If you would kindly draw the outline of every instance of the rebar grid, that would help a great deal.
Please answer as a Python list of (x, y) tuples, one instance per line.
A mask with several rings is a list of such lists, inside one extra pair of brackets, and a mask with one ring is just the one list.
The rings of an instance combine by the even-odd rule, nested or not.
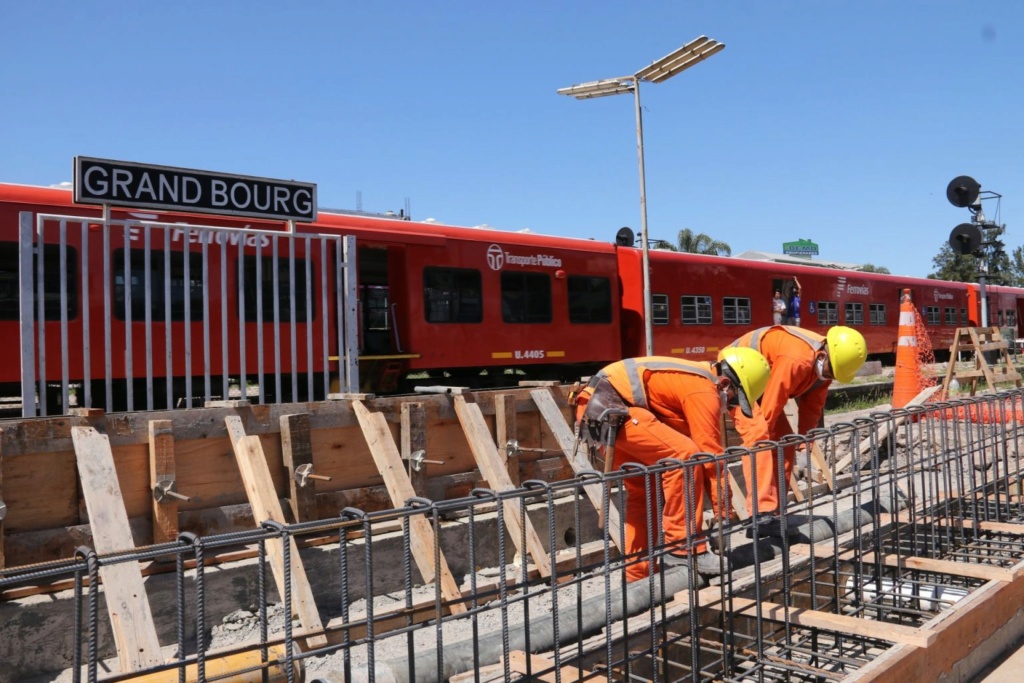
[[(326, 681), (359, 680), (439, 681), (474, 670), (467, 680), (485, 680), (488, 666), (507, 681), (549, 672), (554, 680), (735, 681), (840, 680), (893, 646), (895, 641), (824, 622), (808, 622), (807, 614), (845, 617), (861, 623), (920, 628), (985, 583), (984, 572), (1010, 571), (1024, 560), (1021, 483), (1019, 410), (1021, 391), (877, 414), (758, 448), (774, 456), (796, 447), (798, 469), (807, 473), (803, 502), (783, 500), (782, 537), (768, 535), (758, 514), (743, 522), (728, 517), (730, 503), (739, 502), (746, 484), (727, 479), (753, 451), (734, 447), (721, 455), (630, 466), (606, 475), (594, 471), (557, 484), (530, 480), (514, 491), (475, 490), (467, 498), (445, 501), (412, 500), (405, 508), (379, 512), (345, 509), (335, 519), (291, 525), (265, 524), (250, 532), (203, 537), (183, 533), (178, 542), (101, 556), (84, 547), (74, 560), (0, 571), (0, 589), (64, 581), (73, 586), (75, 619), (65, 666), (77, 665), (73, 680), (98, 681), (101, 659), (113, 654), (109, 627), (96, 586), (104, 566), (140, 561), (169, 569), (174, 577), (173, 624), (159, 626), (168, 661), (151, 672), (197, 667), (194, 680), (206, 681), (208, 663), (258, 650), (260, 663), (244, 671), (270, 670), (280, 680), (298, 680), (302, 664)], [(258, 549), (258, 588), (250, 610), (257, 632), (245, 642), (228, 641), (208, 612), (208, 558), (245, 548)], [(594, 525), (597, 515), (583, 487), (599, 484), (605, 516), (612, 504), (625, 511), (625, 480), (640, 481), (649, 522), (646, 548), (625, 555)], [(279, 596), (267, 574), (271, 544), (279, 544), (287, 557), (290, 537), (300, 543), (332, 536), (334, 562), (309, 577), (294, 576), (289, 561), (278, 567), (286, 594)], [(445, 555), (462, 591), (459, 614), (435, 581), (426, 582), (412, 557), (418, 540), (409, 521), (418, 516), (427, 518), (443, 540), (429, 550), (435, 576)], [(292, 588), (307, 579), (314, 585), (329, 642), (310, 648), (301, 622), (284, 618), (280, 603), (293, 603)], [(662, 522), (661, 474), (681, 469), (690, 517), (686, 537), (668, 537)], [(712, 525), (695, 518), (696, 482), (709, 475), (722, 500)], [(538, 531), (553, 573), (541, 576), (525, 550), (527, 516)], [(704, 542), (720, 549), (722, 576), (699, 573), (694, 553)], [(818, 482), (821, 465), (812, 459), (811, 444), (821, 449), (835, 492)], [(655, 570), (639, 582), (626, 581), (626, 567), (648, 565)], [(385, 554), (376, 540), (398, 536), (398, 549)], [(545, 660), (516, 664), (519, 652), (544, 653)], [(971, 419), (976, 414), (1007, 416), (999, 422)], [(139, 672), (109, 675), (102, 680), (126, 680)], [(669, 552), (684, 558), (670, 567), (663, 562)], [(848, 473), (836, 469), (845, 457), (852, 462)], [(625, 536), (626, 514), (622, 514), (618, 537)]]

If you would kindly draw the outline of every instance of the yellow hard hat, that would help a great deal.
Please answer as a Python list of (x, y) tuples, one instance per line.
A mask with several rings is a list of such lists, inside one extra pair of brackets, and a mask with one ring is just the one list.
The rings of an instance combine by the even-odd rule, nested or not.
[(747, 347), (726, 347), (719, 352), (718, 360), (722, 365), (722, 374), (739, 386), (737, 396), (742, 412), (748, 417), (752, 416), (752, 406), (763, 394), (767, 385), (770, 367), (763, 355), (754, 349)]
[(845, 383), (851, 382), (860, 368), (866, 360), (867, 354), (866, 342), (862, 334), (856, 330), (845, 326), (835, 326), (828, 330), (826, 337), (826, 344), (832, 369), (832, 373), (836, 380)]

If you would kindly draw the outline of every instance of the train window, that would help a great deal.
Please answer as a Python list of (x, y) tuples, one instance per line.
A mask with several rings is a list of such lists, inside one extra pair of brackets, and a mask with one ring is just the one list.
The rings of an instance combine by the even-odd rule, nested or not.
[[(20, 320), (19, 247), (17, 242), (0, 242), (0, 320)], [(62, 311), (60, 295), (60, 245), (45, 245), (43, 253), (44, 257), (44, 315), (46, 320), (60, 320)], [(77, 250), (67, 245), (65, 253), (68, 315), (69, 320), (76, 318), (78, 314), (78, 263)], [(32, 313), (38, 316), (38, 308)]]
[[(749, 324), (751, 321), (751, 302), (750, 298), (742, 297), (723, 297), (723, 320), (724, 324)], [(699, 299), (702, 298), (709, 299), (708, 297), (695, 297)], [(710, 316), (707, 321), (710, 322)]]
[(502, 272), (501, 279), (502, 311), (504, 323), (549, 323), (552, 319), (550, 275), (539, 273), (524, 273)]
[(669, 299), (668, 295), (662, 294), (652, 294), (652, 323), (655, 325), (668, 325), (670, 320), (669, 303)]
[(869, 303), (870, 325), (883, 325), (881, 326), (887, 325), (886, 306), (885, 304)]
[[(256, 280), (256, 256), (246, 256), (243, 260), (243, 270), (239, 274), (244, 283), (244, 318), (246, 322), (256, 322), (258, 318), (257, 296), (262, 296), (262, 319), (264, 323), (273, 322), (275, 318), (274, 307), (274, 279), (277, 275), (278, 314), (280, 322), (290, 324), (293, 301), (295, 310), (295, 319), (298, 324), (307, 322), (306, 312), (307, 308), (306, 269), (314, 267), (306, 259), (297, 256), (294, 261), (294, 293), (291, 288), (290, 262), (287, 257), (278, 257), (276, 272), (273, 266), (274, 261), (273, 257), (262, 257), (260, 281)], [(316, 283), (315, 269), (310, 274), (310, 281)], [(316, 305), (312, 306), (314, 320), (316, 317)]]
[[(149, 254), (150, 268), (150, 314), (152, 322), (166, 321), (165, 278), (169, 276), (171, 293), (171, 321), (183, 321), (185, 317), (185, 300), (184, 261), (183, 252), (171, 252), (170, 273), (166, 274), (165, 251), (150, 250)], [(146, 310), (145, 272), (145, 250), (133, 248), (130, 252), (131, 308), (131, 321), (145, 322)], [(203, 320), (202, 304), (204, 288), (202, 276), (202, 254), (192, 252), (189, 257), (189, 279), (190, 319), (194, 321)], [(115, 249), (111, 266), (114, 286), (114, 316), (119, 320), (125, 320), (125, 249)]]
[(423, 272), (424, 292), (424, 311), (426, 321), (434, 323), (482, 323), (482, 284), (480, 270), (473, 269), (426, 267)]
[(946, 307), (944, 310), (944, 315), (945, 325), (955, 326), (957, 323), (957, 309), (955, 308)]
[(926, 307), (925, 306), (923, 311), (926, 325), (933, 326), (937, 326), (941, 324), (941, 313), (939, 307), (930, 306)]
[(612, 319), (612, 301), (610, 279), (603, 277), (579, 276), (569, 276), (568, 285), (569, 319), (571, 323), (610, 323)]
[(863, 304), (858, 302), (847, 302), (845, 305), (845, 325), (863, 325), (864, 321), (863, 314)]
[(998, 309), (997, 320), (997, 325), (1001, 328), (1004, 324), (1004, 312), (1001, 308), (999, 311)]
[(967, 325), (968, 323), (967, 308), (960, 308), (960, 325)]
[[(683, 295), (681, 299), (681, 321), (683, 325), (704, 324), (712, 324), (712, 302), (710, 296), (698, 295)], [(732, 299), (733, 302), (745, 302), (746, 322), (750, 321), (750, 299)], [(733, 303), (734, 308), (740, 304)], [(724, 305), (729, 306), (725, 301)]]
[(818, 301), (818, 325), (838, 325), (838, 306), (837, 302), (831, 301)]
[(1006, 326), (1016, 326), (1016, 311), (1009, 310), (1006, 314)]

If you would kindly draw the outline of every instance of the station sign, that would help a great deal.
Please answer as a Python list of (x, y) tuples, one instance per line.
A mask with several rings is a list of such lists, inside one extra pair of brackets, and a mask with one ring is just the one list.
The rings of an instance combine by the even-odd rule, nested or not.
[(293, 220), (299, 222), (314, 222), (317, 217), (317, 185), (311, 183), (246, 176), (77, 156), (74, 160), (73, 192), (76, 203), (228, 215), (275, 220)]
[(815, 256), (819, 254), (819, 248), (817, 244), (807, 239), (799, 239), (798, 241), (783, 243), (783, 253), (788, 255)]

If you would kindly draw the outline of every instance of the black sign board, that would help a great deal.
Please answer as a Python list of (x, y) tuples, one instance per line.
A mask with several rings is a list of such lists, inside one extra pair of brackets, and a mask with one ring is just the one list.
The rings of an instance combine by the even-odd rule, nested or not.
[(316, 184), (108, 160), (77, 156), (74, 160), (74, 202), (79, 203), (232, 215), (257, 218), (313, 222), (317, 218)]

